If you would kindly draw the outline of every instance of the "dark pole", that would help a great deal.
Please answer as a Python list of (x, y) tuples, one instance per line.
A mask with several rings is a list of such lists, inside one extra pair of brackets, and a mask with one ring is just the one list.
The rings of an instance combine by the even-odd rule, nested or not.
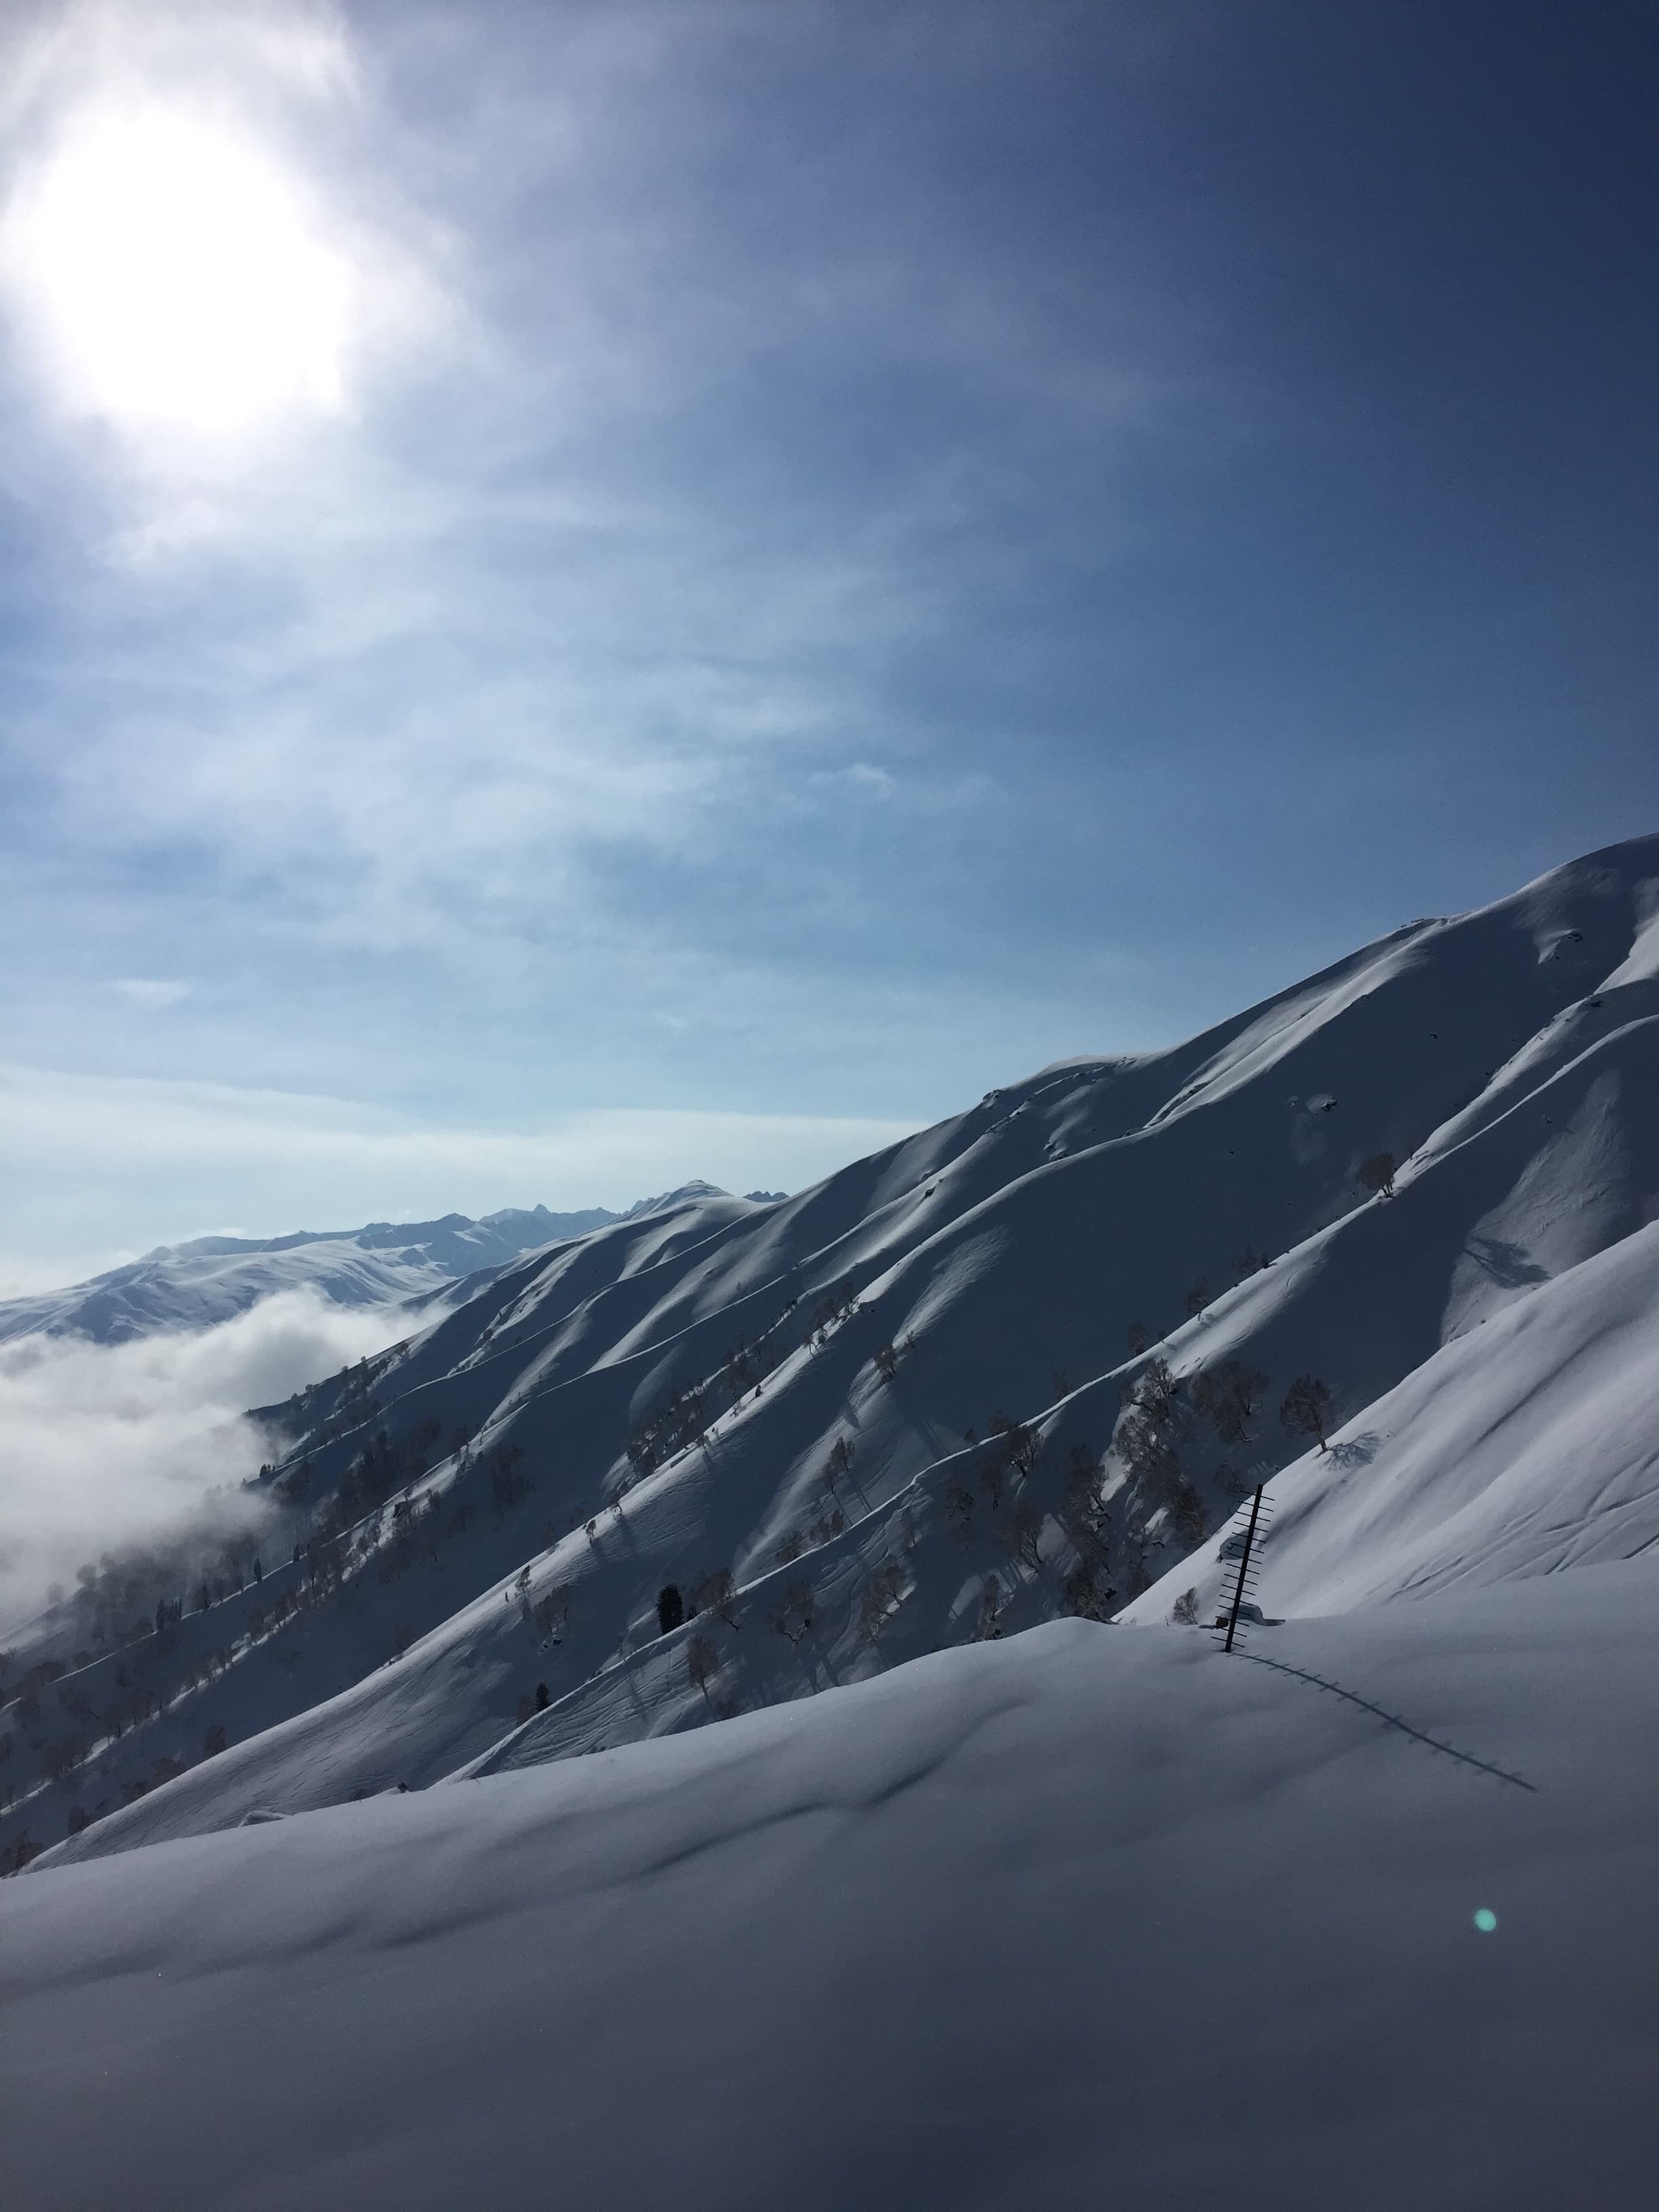
[(1263, 1492), (1263, 1486), (1259, 1486), (1255, 1492), (1243, 1552), (1240, 1563), (1233, 1601), (1229, 1619), (1224, 1650), (1229, 1652), (1232, 1650), (1236, 1626)]

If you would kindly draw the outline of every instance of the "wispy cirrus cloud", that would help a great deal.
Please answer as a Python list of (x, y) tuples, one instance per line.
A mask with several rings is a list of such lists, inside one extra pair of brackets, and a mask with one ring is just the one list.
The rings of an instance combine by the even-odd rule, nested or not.
[[(955, 618), (964, 568), (1000, 558), (975, 523), (988, 502), (1024, 497), (1020, 474), (945, 426), (969, 393), (1055, 397), (1051, 306), (932, 252), (914, 218), (896, 228), (876, 178), (841, 199), (804, 260), (789, 212), (732, 195), (722, 168), (737, 117), (684, 107), (680, 72), (711, 52), (773, 70), (788, 50), (745, 5), (550, 9), (497, 48), (446, 9), (414, 10), (367, 46), (342, 12), (240, 5), (212, 16), (191, 8), (72, 9), (52, 39), (33, 40), (33, 113), (162, 82), (213, 110), (244, 98), (333, 207), (344, 252), (406, 260), (441, 308), (426, 328), (411, 312), (362, 365), (343, 417), (292, 423), (268, 452), (256, 441), (222, 480), (142, 471), (104, 477), (106, 577), (63, 613), (58, 674), (28, 720), (66, 842), (198, 844), (240, 879), (302, 885), (302, 902), (377, 943), (455, 929), (454, 884), (483, 883), (493, 920), (556, 900), (580, 856), (617, 843), (729, 863), (790, 793), (854, 750), (877, 776), (884, 659), (914, 653)], [(862, 357), (859, 380), (895, 380), (908, 417), (931, 386), (930, 435), (868, 453), (860, 403), (830, 393)], [(1077, 379), (1091, 420), (1144, 415), (1156, 380), (1132, 393), (1127, 354), (1122, 380)], [(848, 191), (842, 149), (826, 144), (788, 169), (791, 198)], [(828, 36), (831, 19), (807, 9), (790, 36)], [(574, 890), (591, 913), (604, 894), (590, 874)]]

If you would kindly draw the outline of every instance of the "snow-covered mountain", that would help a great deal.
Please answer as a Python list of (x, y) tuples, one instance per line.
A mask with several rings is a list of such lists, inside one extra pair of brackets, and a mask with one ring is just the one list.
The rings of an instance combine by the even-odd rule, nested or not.
[(212, 1236), (155, 1249), (137, 1261), (62, 1290), (0, 1302), (0, 1342), (31, 1334), (76, 1334), (100, 1343), (122, 1342), (160, 1330), (197, 1329), (222, 1322), (282, 1291), (309, 1288), (339, 1306), (410, 1303), (414, 1310), (485, 1278), (526, 1252), (696, 1196), (716, 1194), (712, 1185), (696, 1183), (641, 1201), (620, 1214), (601, 1207), (556, 1214), (545, 1208), (506, 1209), (475, 1220), (458, 1213), (421, 1223), (374, 1223), (355, 1231), (301, 1232), (263, 1240)]
[[(3, 1885), (8, 2170), (29, 2205), (447, 2207), (476, 2182), (613, 2205), (982, 2207), (995, 2203), (1498, 2208), (1646, 2205), (1659, 2176), (1650, 1879), (1659, 1531), (1659, 837), (1575, 862), (1480, 913), (1415, 924), (1171, 1052), (1054, 1066), (791, 1199), (692, 1192), (496, 1267), (408, 1340), (264, 1412), (273, 1443), (247, 1532), (102, 1562), (10, 1655), (3, 1863), (40, 1877)], [(1265, 1491), (1256, 1625), (1231, 1654), (1214, 1635), (1257, 1485)]]
[[(1659, 1535), (1659, 1469), (1643, 1422), (1658, 1369), (1659, 838), (1576, 862), (1478, 914), (1416, 923), (1186, 1045), (1155, 1055), (1066, 1062), (781, 1202), (699, 1194), (506, 1266), (419, 1335), (275, 1409), (264, 1533), (210, 1560), (117, 1560), (37, 1626), (12, 1672), (34, 1680), (14, 1731), (7, 1833), (77, 1858), (386, 1788), (532, 1764), (681, 1729), (885, 1671), (898, 1661), (1055, 1618), (1164, 1620), (1188, 1589), (1200, 1616), (1218, 1599), (1224, 1534), (1256, 1482), (1282, 1504), (1263, 1559), (1260, 1602), (1273, 1617), (1634, 1555)], [(1331, 1449), (1279, 1418), (1299, 1378)]]

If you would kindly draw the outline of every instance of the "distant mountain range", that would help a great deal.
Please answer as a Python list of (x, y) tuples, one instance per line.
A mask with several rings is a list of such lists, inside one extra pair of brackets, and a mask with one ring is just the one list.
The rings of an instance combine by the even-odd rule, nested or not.
[[(343, 1306), (409, 1303), (413, 1310), (482, 1285), (498, 1270), (526, 1253), (695, 1199), (726, 1195), (712, 1184), (697, 1180), (617, 1212), (601, 1207), (555, 1214), (544, 1206), (503, 1210), (475, 1220), (457, 1212), (418, 1224), (379, 1222), (350, 1231), (301, 1231), (265, 1240), (209, 1236), (154, 1249), (137, 1261), (67, 1288), (0, 1302), (0, 1341), (34, 1333), (79, 1335), (103, 1344), (118, 1343), (161, 1329), (195, 1329), (231, 1318), (276, 1291), (307, 1287)], [(752, 1197), (772, 1203), (785, 1194), (757, 1192)]]

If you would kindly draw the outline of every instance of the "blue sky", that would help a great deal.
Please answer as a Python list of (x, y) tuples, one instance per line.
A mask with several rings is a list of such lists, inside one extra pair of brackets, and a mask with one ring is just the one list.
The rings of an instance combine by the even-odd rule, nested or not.
[[(1053, 1057), (1168, 1042), (1414, 915), (1473, 905), (1659, 816), (1655, 235), (1652, 17), (1638, 6), (976, 5), (968, 0), (179, 7), (147, 3), (9, 14), (0, 252), (1, 1277), (52, 1279), (167, 1238), (529, 1204), (617, 1203), (698, 1172), (736, 1187), (794, 1185)], [(179, 145), (183, 210), (69, 276)]]

